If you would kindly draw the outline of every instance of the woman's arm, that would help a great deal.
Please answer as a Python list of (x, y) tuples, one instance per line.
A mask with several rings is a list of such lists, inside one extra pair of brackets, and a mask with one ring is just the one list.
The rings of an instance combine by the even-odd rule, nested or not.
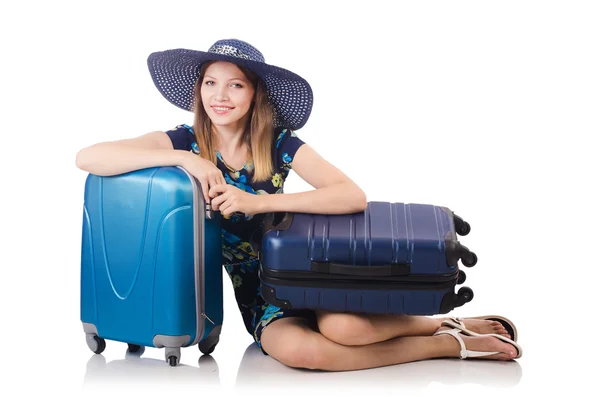
[(184, 166), (192, 155), (188, 152), (181, 150), (173, 150), (173, 145), (165, 132), (155, 131), (134, 138), (98, 143), (82, 149), (76, 154), (76, 167), (93, 174), (100, 176), (110, 176), (145, 168), (156, 166)]
[(311, 147), (307, 144), (303, 144), (297, 151), (292, 160), (292, 168), (301, 178), (315, 188), (315, 190), (300, 193), (260, 195), (262, 212), (302, 212), (320, 214), (343, 214), (363, 211), (367, 205), (366, 196), (362, 189), (340, 170), (324, 159)]

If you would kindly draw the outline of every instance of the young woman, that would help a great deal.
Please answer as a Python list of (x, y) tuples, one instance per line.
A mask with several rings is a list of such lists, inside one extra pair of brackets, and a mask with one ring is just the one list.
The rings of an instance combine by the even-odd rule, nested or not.
[[(328, 370), (362, 369), (439, 357), (485, 357), (490, 359), (507, 360), (520, 357), (521, 349), (516, 343), (516, 328), (504, 317), (459, 319), (413, 316), (365, 315), (281, 309), (265, 303), (259, 292), (258, 261), (254, 243), (260, 240), (260, 223), (266, 212), (286, 211), (331, 214), (353, 213), (366, 209), (366, 194), (341, 171), (327, 161), (295, 134), (308, 120), (312, 107), (312, 90), (305, 80), (290, 71), (266, 64), (261, 52), (241, 40), (219, 40), (206, 52), (190, 50), (170, 50), (151, 54), (148, 60), (149, 69), (156, 86), (167, 100), (179, 107), (194, 112), (193, 126), (182, 124), (168, 131), (155, 131), (134, 138), (96, 144), (81, 150), (77, 155), (77, 167), (95, 175), (113, 175), (154, 166), (181, 166), (200, 180), (205, 198), (223, 217), (223, 262), (234, 287), (235, 296), (247, 330), (265, 353), (291, 367)], [(291, 168), (316, 190), (292, 194), (283, 194), (284, 182)]]

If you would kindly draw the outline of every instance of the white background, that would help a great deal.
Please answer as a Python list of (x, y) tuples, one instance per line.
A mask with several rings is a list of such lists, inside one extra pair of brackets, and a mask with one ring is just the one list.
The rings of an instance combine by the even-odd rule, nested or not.
[[(392, 2), (174, 1), (164, 2), (5, 2), (0, 9), (2, 165), (0, 279), (2, 366), (0, 388), (90, 395), (178, 393), (305, 395), (314, 391), (390, 394), (456, 395), (496, 395), (575, 391), (586, 385), (593, 394), (598, 363), (598, 223), (598, 145), (600, 97), (599, 8), (593, 1), (436, 1)], [(211, 358), (200, 361), (197, 348), (184, 349), (180, 368), (168, 368), (161, 349), (147, 349), (141, 358), (125, 357), (125, 345), (111, 341), (101, 357), (89, 352), (79, 318), (79, 285), (83, 188), (86, 174), (74, 166), (77, 150), (100, 141), (120, 139), (192, 122), (192, 115), (173, 107), (156, 91), (145, 62), (150, 52), (179, 47), (204, 50), (221, 38), (240, 38), (258, 47), (268, 62), (297, 72), (311, 83), (315, 97), (312, 117), (298, 135), (357, 182), (372, 200), (430, 203), (450, 207), (471, 223), (472, 233), (460, 240), (479, 255), (479, 263), (467, 271), (467, 285), (475, 291), (475, 299), (452, 313), (458, 315), (502, 314), (511, 318), (518, 326), (524, 358), (512, 363), (439, 360), (348, 373), (319, 373), (289, 369), (257, 352), (236, 308), (230, 283), (225, 278), (225, 320), (221, 341)], [(311, 188), (292, 173), (285, 187), (289, 193)]]

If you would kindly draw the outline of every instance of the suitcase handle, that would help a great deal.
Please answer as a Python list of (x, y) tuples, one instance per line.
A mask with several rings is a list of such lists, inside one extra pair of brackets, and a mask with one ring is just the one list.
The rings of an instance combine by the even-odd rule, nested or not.
[(265, 214), (261, 227), (261, 232), (264, 236), (268, 232), (272, 230), (278, 231), (285, 230), (290, 227), (294, 216), (294, 214), (289, 212), (270, 212)]
[(410, 264), (398, 264), (374, 266), (358, 266), (327, 262), (311, 261), (311, 271), (320, 273), (345, 275), (354, 276), (393, 276), (406, 275), (410, 273)]

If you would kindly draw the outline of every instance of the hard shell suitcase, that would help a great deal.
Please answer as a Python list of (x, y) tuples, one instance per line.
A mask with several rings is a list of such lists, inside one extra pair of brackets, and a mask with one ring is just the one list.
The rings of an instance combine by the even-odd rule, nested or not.
[(464, 286), (455, 294), (455, 285), (464, 283), (467, 274), (457, 266), (460, 259), (467, 268), (476, 264), (477, 256), (458, 241), (457, 235), (467, 235), (471, 226), (447, 208), (433, 205), (380, 202), (369, 202), (365, 212), (343, 215), (322, 215), (299, 213), (276, 213), (266, 217), (260, 259), (261, 294), (267, 302), (281, 308), (308, 309), (344, 312), (428, 315), (446, 313), (472, 300), (474, 291)]
[(107, 339), (127, 343), (130, 351), (137, 351), (142, 346), (165, 348), (165, 359), (172, 366), (177, 365), (180, 358), (180, 348), (197, 344), (202, 353), (210, 354), (218, 343), (223, 317), (221, 250), (221, 213), (211, 211), (205, 203), (199, 182), (181, 167), (155, 167), (107, 177), (89, 174), (86, 180), (84, 201), (81, 260), (81, 318), (88, 346), (94, 353), (103, 353)]

